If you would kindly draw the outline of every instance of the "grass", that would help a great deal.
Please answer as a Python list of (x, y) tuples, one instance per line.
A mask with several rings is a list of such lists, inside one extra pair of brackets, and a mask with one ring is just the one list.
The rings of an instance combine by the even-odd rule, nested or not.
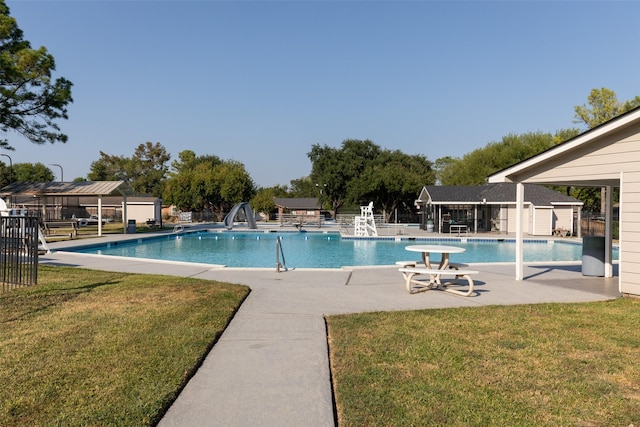
[(620, 426), (639, 425), (640, 419), (640, 300), (619, 299), (614, 301), (597, 303), (483, 307), (331, 316), (327, 318), (331, 361), (339, 422), (339, 426), (406, 426), (425, 425), (532, 426)]
[[(620, 299), (602, 303), (501, 306), (331, 316), (327, 318), (331, 364), (340, 426), (480, 425), (485, 426), (575, 425), (580, 426), (627, 426), (640, 423), (640, 300)], [(40, 266), (39, 285), (0, 294), (0, 425), (110, 425), (133, 426), (155, 425), (209, 351), (249, 291), (246, 287), (187, 278), (94, 271), (75, 268)]]
[(174, 400), (226, 326), (249, 291), (246, 287), (186, 278), (95, 271), (65, 267), (40, 266), (39, 285), (12, 291), (0, 296), (0, 425), (22, 426), (45, 425), (154, 425)]

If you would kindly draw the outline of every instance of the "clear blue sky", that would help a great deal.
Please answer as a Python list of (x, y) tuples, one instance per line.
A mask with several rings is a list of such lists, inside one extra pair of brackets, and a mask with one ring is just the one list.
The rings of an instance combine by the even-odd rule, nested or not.
[[(461, 156), (511, 133), (552, 132), (574, 126), (574, 106), (586, 103), (591, 89), (605, 87), (615, 91), (621, 101), (640, 95), (640, 1), (468, 1), (170, 1), (10, 0), (6, 1), (31, 47), (45, 46), (56, 59), (56, 75), (72, 80), (74, 102), (69, 109), (70, 120), (59, 122), (70, 140), (65, 144), (37, 146), (16, 135), (9, 138), (16, 151), (8, 152), (14, 163), (27, 162), (57, 163), (63, 167), (65, 181), (87, 174), (100, 152), (131, 157), (137, 145), (150, 141), (165, 146), (174, 160), (182, 149), (242, 162), (258, 186), (284, 185), (311, 172), (307, 155), (313, 143), (338, 147), (346, 139), (369, 139), (385, 149), (398, 149), (408, 154), (422, 154), (432, 161), (444, 156)], [(59, 167), (49, 166), (59, 180)]]

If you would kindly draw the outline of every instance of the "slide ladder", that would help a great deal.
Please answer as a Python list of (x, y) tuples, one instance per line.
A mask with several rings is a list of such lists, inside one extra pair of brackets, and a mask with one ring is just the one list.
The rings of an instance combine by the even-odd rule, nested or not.
[(248, 202), (242, 202), (235, 205), (231, 210), (225, 217), (223, 222), (225, 227), (229, 230), (233, 229), (234, 221), (235, 217), (242, 211), (243, 211), (249, 229), (257, 229), (257, 225), (255, 219), (251, 206)]

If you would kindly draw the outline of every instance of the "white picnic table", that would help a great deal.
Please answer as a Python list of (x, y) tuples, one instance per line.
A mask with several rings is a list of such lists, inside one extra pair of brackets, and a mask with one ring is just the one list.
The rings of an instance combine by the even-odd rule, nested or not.
[[(477, 271), (465, 269), (461, 269), (464, 265), (450, 263), (450, 254), (466, 252), (464, 248), (456, 246), (434, 245), (409, 245), (405, 249), (409, 251), (421, 253), (422, 261), (425, 267), (418, 267), (415, 262), (398, 261), (397, 264), (402, 266), (399, 270), (403, 275), (406, 281), (406, 286), (409, 293), (413, 293), (423, 290), (438, 289), (442, 286), (441, 275), (446, 274), (455, 275), (454, 283), (460, 277), (466, 278), (469, 286), (468, 291), (461, 291), (444, 286), (444, 290), (450, 292), (465, 296), (470, 296), (473, 292), (473, 281), (470, 275), (479, 273)], [(432, 265), (431, 260), (432, 253), (438, 253), (442, 255), (438, 266)], [(429, 275), (429, 282), (416, 280), (414, 277), (422, 274)], [(417, 291), (414, 285), (417, 285)]]
[(460, 253), (465, 252), (464, 248), (456, 246), (432, 245), (408, 245), (405, 249), (409, 251), (417, 252), (421, 252), (423, 262), (427, 268), (432, 269), (431, 260), (431, 253), (438, 253), (442, 254), (438, 269), (445, 270), (449, 267), (449, 255), (452, 253)]

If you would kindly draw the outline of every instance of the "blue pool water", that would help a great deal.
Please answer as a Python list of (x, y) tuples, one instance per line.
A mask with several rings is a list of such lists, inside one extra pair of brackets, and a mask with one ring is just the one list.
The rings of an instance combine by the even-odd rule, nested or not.
[[(499, 241), (492, 239), (469, 239), (465, 242), (460, 239), (404, 239), (368, 240), (341, 238), (338, 233), (275, 233), (253, 232), (197, 232), (124, 242), (74, 249), (74, 252), (213, 264), (231, 267), (252, 267), (275, 268), (277, 236), (281, 237), (282, 254), (287, 268), (339, 268), (344, 266), (391, 265), (398, 260), (419, 260), (420, 253), (406, 251), (405, 246), (415, 244), (439, 244), (464, 247), (466, 252), (451, 255), (451, 262), (477, 263), (494, 262), (515, 262), (515, 242), (512, 238)], [(538, 240), (524, 242), (524, 262), (545, 261), (580, 261), (582, 256), (582, 245), (568, 242)], [(617, 260), (617, 249), (613, 257)]]

